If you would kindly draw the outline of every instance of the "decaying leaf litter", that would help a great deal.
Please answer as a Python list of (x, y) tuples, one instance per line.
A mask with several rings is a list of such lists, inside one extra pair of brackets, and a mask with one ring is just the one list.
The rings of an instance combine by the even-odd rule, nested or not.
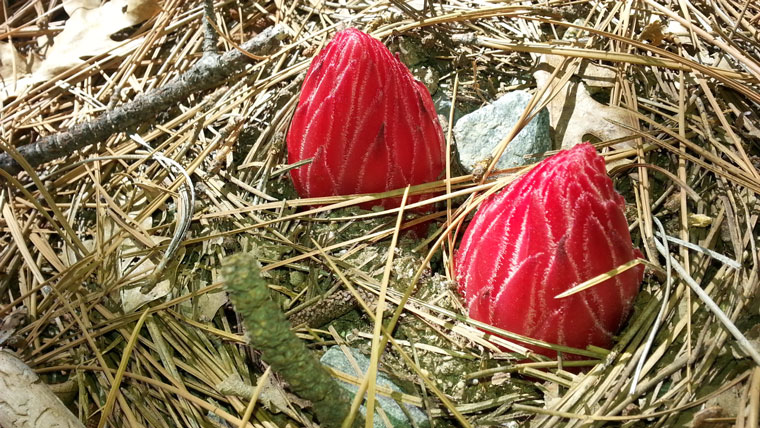
[[(353, 287), (373, 309), (389, 254), (394, 254), (384, 319), (405, 299), (392, 345), (382, 354), (380, 368), (405, 388), (401, 401), (421, 406), (436, 425), (626, 425), (757, 426), (760, 410), (760, 371), (726, 325), (734, 326), (756, 350), (760, 339), (756, 235), (758, 179), (759, 8), (750, 1), (692, 2), (539, 2), (516, 5), (473, 1), (419, 2), (220, 2), (216, 3), (165, 1), (156, 9), (141, 1), (43, 3), (31, 0), (7, 7), (2, 48), (2, 148), (22, 146), (104, 115), (142, 94), (165, 87), (199, 62), (236, 49), (268, 28), (281, 28), (282, 38), (274, 51), (248, 58), (246, 70), (210, 89), (196, 90), (146, 121), (120, 128), (104, 141), (86, 141), (73, 154), (13, 176), (3, 172), (0, 227), (1, 346), (17, 352), (83, 421), (118, 426), (313, 426), (314, 411), (247, 345), (239, 318), (225, 297), (220, 265), (233, 253), (255, 253), (274, 300), (288, 314), (308, 323), (295, 330), (315, 355), (338, 343), (371, 354), (373, 325), (363, 311), (325, 303)], [(438, 191), (432, 212), (404, 215), (404, 225), (431, 220), (429, 236), (418, 241), (402, 234), (392, 247), (398, 211), (366, 212), (355, 207), (381, 195), (296, 200), (285, 162), (284, 138), (308, 61), (338, 30), (351, 25), (369, 32), (397, 51), (402, 42), (420, 46), (422, 72), (438, 74), (437, 86), (461, 109), (472, 109), (518, 87), (535, 93), (533, 109), (524, 113), (522, 123), (546, 104), (556, 131), (592, 139), (603, 153), (618, 190), (626, 197), (632, 236), (651, 264), (634, 312), (613, 350), (583, 349), (582, 353), (598, 363), (585, 373), (563, 370), (570, 364), (501, 352), (506, 340), (483, 333), (488, 327), (468, 319), (454, 290), (451, 261), (463, 223), (485, 195), (506, 186), (520, 170), (491, 175), (487, 158), (477, 177), (461, 175), (453, 153), (443, 180), (410, 191), (422, 194)], [(705, 290), (712, 304), (691, 291), (689, 282)], [(716, 318), (710, 305), (720, 307), (730, 322)], [(65, 42), (68, 32), (79, 32), (80, 43)], [(658, 247), (672, 254), (670, 270)], [(497, 159), (511, 137), (507, 135), (492, 159)], [(211, 16), (214, 25), (203, 25), (203, 15)], [(104, 15), (116, 24), (103, 29)], [(555, 131), (555, 148), (565, 144)]]

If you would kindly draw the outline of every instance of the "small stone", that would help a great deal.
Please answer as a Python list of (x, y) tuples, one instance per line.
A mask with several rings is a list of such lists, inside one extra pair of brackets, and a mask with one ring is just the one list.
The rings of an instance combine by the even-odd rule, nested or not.
[(430, 56), (425, 51), (423, 47), (413, 39), (409, 38), (404, 38), (399, 41), (397, 49), (401, 60), (404, 63), (409, 67), (419, 64), (427, 60)]
[(438, 83), (440, 75), (436, 69), (432, 67), (420, 65), (410, 67), (410, 70), (416, 79), (422, 82), (427, 88), (431, 95), (435, 94), (438, 89)]
[[(362, 372), (357, 374), (339, 346), (333, 346), (321, 357), (320, 362), (325, 365), (347, 374), (361, 378), (365, 375), (370, 363), (369, 359), (356, 349), (349, 348), (353, 356)], [(377, 394), (376, 406), (380, 406), (388, 417), (393, 427), (407, 427), (411, 425), (406, 415), (394, 399)], [(429, 423), (426, 415), (422, 409), (413, 405), (405, 404), (407, 412), (411, 415), (417, 427), (428, 427)], [(377, 372), (376, 384), (400, 392), (404, 392), (391, 381), (389, 377), (381, 372)], [(356, 394), (357, 386), (339, 381), (339, 385), (352, 394)], [(374, 427), (379, 428), (385, 427), (377, 410), (373, 419)], [(363, 404), (360, 409), (361, 413), (366, 416), (366, 408)]]
[[(508, 134), (516, 123), (531, 99), (531, 95), (524, 91), (514, 91), (506, 94), (494, 102), (471, 113), (462, 117), (454, 126), (454, 134), (461, 164), (471, 174), (475, 165), (491, 156), (493, 151)], [(541, 154), (552, 149), (552, 144), (550, 136), (549, 115), (547, 109), (543, 109), (509, 144), (496, 165), (496, 169), (504, 169), (536, 162), (540, 159), (525, 159), (529, 155)]]
[(297, 287), (304, 283), (306, 276), (304, 273), (297, 271), (290, 271), (289, 277), (289, 281), (291, 285)]

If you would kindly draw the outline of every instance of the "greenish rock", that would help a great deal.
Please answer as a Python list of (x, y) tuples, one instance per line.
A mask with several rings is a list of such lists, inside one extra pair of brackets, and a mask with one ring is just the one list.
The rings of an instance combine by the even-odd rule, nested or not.
[[(406, 414), (395, 400), (378, 394), (376, 404), (381, 407), (394, 427), (410, 427), (410, 423), (406, 413), (409, 413), (417, 427), (429, 427), (429, 421), (424, 411), (418, 407), (411, 405), (405, 404)], [(362, 373), (357, 373), (339, 346), (332, 346), (321, 358), (321, 363), (344, 373), (362, 378), (366, 373), (370, 362), (368, 358), (355, 348), (349, 348)], [(404, 392), (387, 377), (382, 371), (377, 373), (376, 385), (384, 386), (400, 393)], [(354, 385), (339, 381), (339, 385), (354, 396), (358, 388)], [(376, 410), (373, 421), (374, 427), (381, 428), (385, 426)], [(361, 413), (366, 416), (366, 408), (363, 404), (360, 409)]]
[(291, 271), (289, 275), (289, 280), (291, 285), (296, 287), (300, 286), (304, 283), (306, 279), (306, 275), (304, 273), (297, 271)]
[[(510, 131), (517, 122), (531, 99), (531, 95), (524, 91), (514, 91), (506, 94), (494, 102), (462, 117), (454, 126), (454, 134), (461, 164), (469, 172), (473, 172), (474, 166), (488, 159), (502, 140), (509, 135)], [(550, 133), (549, 115), (547, 109), (542, 109), (539, 113), (509, 144), (496, 165), (497, 170), (519, 166), (538, 161), (538, 159), (527, 159), (526, 156), (540, 154), (552, 149)]]

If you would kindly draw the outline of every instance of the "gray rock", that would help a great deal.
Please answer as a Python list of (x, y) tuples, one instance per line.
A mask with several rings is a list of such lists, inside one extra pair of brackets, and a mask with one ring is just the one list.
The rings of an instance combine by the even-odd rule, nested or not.
[[(452, 102), (446, 91), (447, 90), (438, 90), (432, 98), (436, 109), (437, 114), (442, 115), (448, 119), (451, 106)], [(459, 119), (466, 114), (457, 105), (454, 112), (454, 124), (456, 124)], [(451, 90), (447, 88), (449, 91)]]
[[(369, 366), (369, 359), (354, 348), (349, 348), (362, 373), (356, 373), (353, 367), (341, 350), (339, 346), (332, 346), (321, 358), (321, 363), (347, 374), (363, 378)], [(394, 427), (407, 427), (411, 425), (406, 415), (395, 400), (378, 394), (376, 404), (381, 407)], [(416, 406), (405, 404), (406, 410), (413, 419), (416, 425), (420, 427), (429, 427), (429, 421), (424, 411)], [(384, 374), (378, 371), (376, 384), (386, 387), (399, 392), (404, 392)], [(358, 388), (354, 385), (339, 381), (339, 385), (354, 395)], [(383, 428), (384, 424), (376, 410), (373, 422), (375, 428)], [(361, 413), (366, 416), (366, 408), (363, 404), (360, 409)]]
[(415, 39), (409, 38), (402, 38), (399, 42), (397, 48), (401, 61), (410, 67), (421, 63), (425, 61), (429, 58), (429, 54)]
[[(454, 126), (454, 134), (461, 164), (468, 172), (472, 172), (474, 165), (487, 159), (502, 140), (507, 137), (531, 99), (531, 95), (524, 91), (514, 91), (506, 94), (493, 103), (462, 117)], [(552, 144), (550, 136), (549, 115), (547, 110), (543, 109), (510, 143), (496, 165), (499, 170), (531, 163), (532, 162), (524, 156), (543, 153), (552, 149)]]

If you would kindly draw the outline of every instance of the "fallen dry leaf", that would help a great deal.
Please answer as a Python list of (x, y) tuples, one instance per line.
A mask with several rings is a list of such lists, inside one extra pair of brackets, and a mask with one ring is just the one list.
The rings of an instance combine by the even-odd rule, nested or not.
[(714, 423), (711, 419), (723, 417), (723, 409), (718, 406), (710, 406), (699, 411), (693, 416), (691, 428), (727, 428), (733, 425), (725, 422), (721, 423)]
[(645, 26), (639, 36), (639, 40), (649, 43), (654, 46), (659, 46), (662, 42), (665, 37), (664, 31), (665, 27), (659, 19)]
[(0, 100), (17, 95), (31, 85), (51, 78), (63, 71), (82, 63), (89, 57), (100, 55), (118, 47), (113, 53), (117, 55), (126, 55), (136, 47), (139, 40), (128, 42), (112, 40), (111, 36), (122, 30), (144, 22), (157, 14), (160, 9), (158, 2), (147, 0), (112, 0), (101, 5), (99, 0), (72, 0), (64, 2), (64, 9), (70, 17), (66, 22), (64, 28), (53, 40), (53, 44), (47, 51), (44, 59), (37, 70), (33, 72), (27, 68), (23, 70), (16, 70), (15, 78), (6, 80), (4, 68), (6, 55), (12, 55), (7, 48), (0, 49), (0, 59), (3, 65), (3, 80), (0, 84)]
[(4, 318), (0, 323), (0, 345), (1, 345), (14, 335), (23, 324), (26, 317), (27, 312), (25, 308), (21, 308), (13, 311), (12, 313), (4, 317)]
[(84, 58), (101, 54), (118, 46), (123, 42), (112, 40), (111, 36), (118, 31), (138, 24), (154, 16), (159, 10), (159, 6), (154, 1), (146, 0), (113, 0), (101, 5), (99, 0), (65, 1), (64, 8), (70, 17), (66, 22), (63, 31), (54, 38), (54, 42), (40, 68), (39, 72), (42, 76), (51, 77), (65, 69), (81, 63)]
[(27, 58), (23, 55), (19, 53), (13, 44), (0, 42), (0, 78), (3, 83), (11, 82), (15, 81), (18, 77), (28, 73), (29, 69), (27, 62)]
[(149, 292), (143, 293), (140, 286), (127, 288), (125, 287), (120, 290), (122, 309), (125, 314), (135, 311), (144, 305), (151, 302), (162, 298), (168, 295), (172, 289), (171, 281), (169, 279), (158, 282)]
[[(550, 125), (554, 131), (554, 141), (563, 149), (567, 149), (586, 140), (585, 136), (591, 135), (603, 141), (630, 136), (631, 132), (615, 123), (621, 123), (632, 127), (636, 125), (636, 119), (625, 110), (600, 103), (591, 97), (585, 83), (570, 80), (565, 86), (552, 100), (547, 107), (550, 115)], [(561, 63), (563, 57), (555, 55), (543, 55), (541, 61), (534, 74), (539, 89), (550, 83), (550, 77), (555, 67)], [(588, 75), (591, 69), (580, 68)]]

